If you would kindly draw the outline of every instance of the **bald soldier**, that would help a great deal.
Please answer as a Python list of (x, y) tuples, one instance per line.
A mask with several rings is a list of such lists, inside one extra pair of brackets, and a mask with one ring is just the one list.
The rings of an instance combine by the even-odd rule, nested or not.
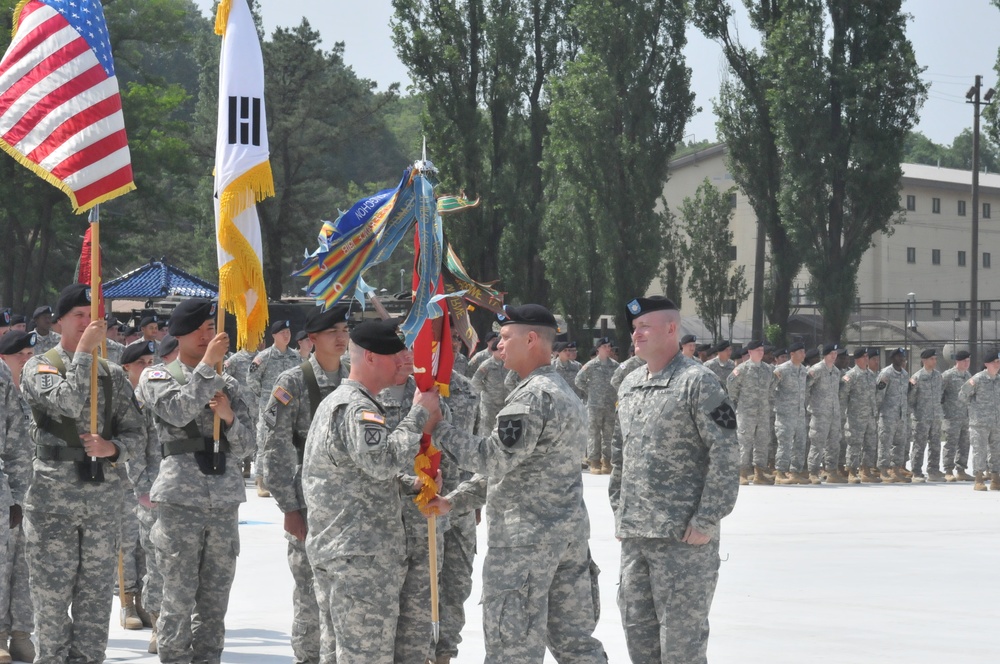
[(616, 535), (621, 542), (619, 601), (630, 659), (635, 663), (692, 664), (706, 662), (709, 612), (718, 576), (720, 523), (734, 508), (738, 490), (739, 453), (736, 414), (718, 378), (711, 370), (680, 353), (677, 340), (681, 319), (675, 304), (663, 296), (633, 299), (626, 307), (626, 318), (632, 326), (636, 354), (646, 360), (646, 367), (630, 374), (620, 386), (613, 466), (609, 494), (616, 521)]
[(416, 391), (410, 411), (394, 430), (387, 429), (385, 412), (373, 396), (394, 383), (405, 346), (394, 321), (364, 321), (350, 332), (350, 375), (318, 407), (307, 437), (302, 468), (302, 488), (307, 511), (306, 551), (313, 570), (316, 595), (321, 621), (321, 663), (391, 664), (393, 660), (400, 594), (406, 570), (406, 538), (402, 518), (402, 504), (397, 475), (411, 470), (423, 431), (430, 433), (441, 417), (438, 393)]
[(475, 436), (443, 421), (434, 429), (433, 440), (463, 468), (488, 477), (487, 517), (489, 546), (483, 568), (483, 617), (487, 664), (542, 662), (547, 646), (557, 661), (590, 664), (607, 662), (602, 644), (593, 636), (598, 614), (598, 569), (591, 559), (588, 545), (589, 523), (578, 464), (584, 450), (584, 404), (551, 365), (550, 359), (557, 328), (555, 317), (541, 305), (529, 304), (518, 307), (507, 306), (501, 320), (499, 351), (504, 365), (522, 379), (507, 398), (487, 436)]

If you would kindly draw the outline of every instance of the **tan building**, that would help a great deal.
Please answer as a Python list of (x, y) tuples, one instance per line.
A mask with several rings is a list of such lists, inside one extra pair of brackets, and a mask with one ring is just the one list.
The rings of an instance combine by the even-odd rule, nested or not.
[[(951, 338), (955, 326), (960, 339), (965, 336), (962, 326), (968, 315), (971, 259), (971, 172), (916, 164), (904, 164), (900, 197), (901, 223), (894, 226), (892, 234), (877, 234), (859, 269), (857, 297), (862, 318), (902, 319), (902, 305), (911, 293), (915, 294), (917, 327), (942, 329), (931, 338)], [(983, 338), (1000, 338), (995, 329), (1000, 310), (1000, 174), (980, 174), (979, 297), (983, 314)], [(678, 211), (684, 198), (692, 196), (705, 178), (724, 191), (736, 185), (727, 167), (726, 145), (717, 145), (672, 161), (664, 195), (671, 210)], [(752, 289), (753, 282), (757, 219), (745, 195), (737, 188), (731, 228), (734, 234), (735, 264), (745, 266), (747, 280)], [(805, 290), (811, 277), (804, 269), (794, 283), (793, 304), (809, 305)], [(737, 323), (750, 324), (752, 295), (736, 314)], [(695, 316), (694, 301), (686, 291), (681, 311), (686, 316)], [(800, 313), (813, 313), (812, 309), (804, 306)]]

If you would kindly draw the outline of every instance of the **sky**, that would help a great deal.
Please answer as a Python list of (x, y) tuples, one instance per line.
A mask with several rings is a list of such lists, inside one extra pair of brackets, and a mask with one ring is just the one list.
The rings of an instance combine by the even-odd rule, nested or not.
[[(949, 144), (963, 129), (972, 126), (972, 108), (963, 97), (977, 74), (984, 75), (984, 89), (996, 85), (997, 77), (994, 67), (1000, 42), (1000, 10), (988, 0), (904, 0), (904, 10), (912, 15), (909, 34), (930, 89), (917, 129), (938, 143)], [(340, 41), (345, 42), (345, 60), (359, 76), (376, 81), (383, 90), (396, 81), (405, 89), (410, 83), (406, 68), (397, 58), (391, 41), (390, 20), (392, 13), (391, 0), (261, 0), (264, 23), (269, 34), (277, 26), (296, 26), (304, 16), (322, 36), (327, 48)], [(703, 109), (690, 120), (684, 140), (715, 140), (716, 134), (711, 99), (716, 96), (725, 70), (720, 48), (691, 27), (685, 52), (692, 73), (692, 85), (696, 96), (695, 105)], [(195, 0), (207, 16), (214, 0)], [(752, 34), (745, 25), (742, 34)]]

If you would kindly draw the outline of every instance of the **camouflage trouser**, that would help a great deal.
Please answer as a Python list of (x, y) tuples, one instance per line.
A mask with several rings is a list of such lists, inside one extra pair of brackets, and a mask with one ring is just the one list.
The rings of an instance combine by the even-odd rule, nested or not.
[[(118, 533), (115, 544), (117, 560), (117, 550), (121, 548), (123, 563), (124, 593), (138, 593), (140, 575), (144, 573), (143, 550), (140, 543), (141, 536), (139, 520), (135, 510), (139, 503), (131, 488), (123, 488), (123, 497), (120, 507), (120, 516)], [(117, 592), (119, 583), (117, 567), (113, 577), (113, 587)]]
[(863, 467), (867, 468), (876, 466), (877, 436), (877, 422), (873, 419), (864, 419), (850, 416), (845, 457), (845, 463), (848, 469), (858, 470)]
[(776, 431), (776, 417), (773, 410), (770, 415), (770, 440), (768, 452), (768, 465), (770, 468), (774, 468), (776, 463), (776, 458), (778, 443)]
[(943, 466), (946, 472), (955, 469), (967, 470), (968, 466), (970, 444), (969, 439), (969, 425), (967, 419), (945, 419), (944, 424), (945, 441), (943, 447)]
[(578, 664), (606, 664), (607, 658), (602, 645), (593, 635), (600, 613), (598, 567), (591, 559), (587, 541), (580, 540), (567, 543), (512, 547), (488, 547), (483, 572), (483, 615), (486, 652), (485, 664), (541, 663), (548, 647), (556, 661)]
[[(25, 551), (25, 538), (22, 526), (10, 531), (7, 547), (7, 560), (10, 562), (6, 577), (2, 577), (4, 586), (2, 591), (4, 599), (0, 599), (0, 632), (21, 631), (31, 633), (34, 629), (34, 614), (29, 585), (29, 571)], [(0, 523), (0, 531), (4, 528)]]
[(313, 566), (315, 586), (321, 621), (321, 664), (392, 664), (393, 658), (396, 626), (399, 612), (399, 597), (406, 571), (405, 557), (384, 555), (374, 556), (337, 557)]
[(984, 426), (970, 425), (969, 430), (973, 459), (973, 470), (977, 472), (1000, 472), (1000, 430), (995, 426)]
[(753, 466), (767, 469), (769, 447), (771, 438), (770, 419), (767, 412), (753, 411), (741, 415), (740, 411), (737, 411), (737, 431), (740, 453), (740, 469), (749, 469)]
[(809, 432), (808, 466), (810, 473), (818, 473), (821, 466), (829, 470), (836, 469), (839, 463), (841, 431), (840, 417), (825, 417), (821, 418), (814, 416), (810, 419)]
[[(11, 619), (9, 613), (9, 609), (14, 606), (12, 594), (13, 588), (13, 575), (14, 565), (13, 556), (17, 534), (20, 529), (14, 530), (9, 529), (9, 508), (0, 508), (4, 510), (0, 515), (0, 550), (7, 554), (0, 557), (0, 596), (0, 606), (9, 631)], [(5, 644), (0, 643), (0, 648)]]
[(238, 505), (213, 508), (204, 508), (160, 502), (158, 506), (159, 514), (151, 534), (163, 580), (163, 592), (160, 615), (157, 623), (159, 658), (162, 664), (198, 662), (208, 664), (219, 663), (224, 644), (224, 621), (239, 552)]
[(112, 607), (112, 597), (107, 585), (118, 561), (113, 548), (118, 525), (116, 512), (104, 513), (82, 509), (76, 514), (56, 514), (27, 510), (24, 518), (27, 555), (31, 580), (31, 595), (35, 610), (35, 630), (38, 641), (36, 664), (99, 663), (104, 662)]
[(441, 579), (439, 616), (440, 620), (440, 635), (436, 648), (436, 657), (447, 656), (457, 658), (458, 646), (461, 642), (461, 632), (465, 625), (466, 619), (464, 605), (472, 590), (473, 563), (476, 552), (476, 540), (475, 521), (471, 520), (471, 528), (461, 522), (467, 521), (464, 515), (459, 517), (451, 516), (451, 527), (444, 533), (444, 554), (439, 575)]
[[(394, 650), (394, 660), (396, 664), (423, 663), (433, 654), (430, 608), (430, 572), (428, 538), (426, 534), (422, 537), (408, 536), (406, 540), (406, 573), (400, 595)], [(439, 562), (444, 548), (444, 537), (442, 532), (437, 530), (437, 549)], [(404, 514), (404, 520), (413, 516)], [(424, 518), (421, 514), (418, 518)]]
[(877, 462), (878, 468), (883, 470), (892, 467), (902, 466), (905, 460), (904, 453), (907, 444), (908, 434), (908, 422), (898, 417), (889, 417), (880, 415), (878, 421), (878, 458)]
[[(309, 562), (304, 543), (286, 534), (288, 542), (287, 551), (288, 564), (294, 581), (293, 598), (293, 618), (291, 642), (296, 664), (317, 664), (320, 660), (320, 615), (315, 593), (312, 567)], [(306, 510), (302, 510), (304, 519)]]
[(709, 632), (709, 613), (718, 578), (719, 560), (719, 543), (717, 538), (702, 546), (693, 546), (671, 539), (626, 538), (621, 543), (621, 572), (618, 599), (627, 646), (632, 662), (675, 664), (697, 664), (707, 662), (707, 647)]
[(611, 458), (611, 447), (614, 431), (616, 412), (613, 406), (609, 408), (588, 407), (588, 461), (592, 464), (600, 464), (602, 459), (606, 459), (610, 464)]
[(940, 420), (934, 420), (914, 420), (912, 429), (913, 443), (910, 452), (910, 463), (911, 471), (915, 473), (921, 471), (924, 465), (924, 449), (927, 448), (927, 471), (940, 470), (941, 444), (941, 427)]
[(801, 472), (805, 471), (807, 431), (805, 419), (799, 416), (784, 417), (776, 412), (775, 425), (775, 431), (778, 441), (778, 445), (775, 457), (775, 468), (784, 472)]
[(151, 509), (145, 508), (140, 504), (136, 504), (136, 513), (140, 527), (140, 541), (145, 554), (145, 574), (143, 578), (142, 593), (142, 605), (149, 612), (159, 613), (162, 599), (163, 581), (156, 558), (156, 552), (151, 540), (151, 531), (157, 519), (159, 507), (155, 506)]

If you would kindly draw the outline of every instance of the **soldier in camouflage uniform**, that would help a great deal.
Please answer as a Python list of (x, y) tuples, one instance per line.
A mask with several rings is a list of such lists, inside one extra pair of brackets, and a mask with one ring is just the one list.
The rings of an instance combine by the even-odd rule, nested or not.
[(706, 662), (709, 628), (708, 616), (718, 577), (720, 521), (731, 512), (737, 499), (739, 455), (736, 414), (716, 375), (678, 351), (679, 312), (674, 304), (663, 296), (633, 299), (626, 307), (626, 318), (632, 326), (636, 353), (647, 361), (647, 371), (633, 371), (620, 386), (613, 472), (608, 490), (616, 522), (616, 535), (621, 541), (621, 569), (618, 601), (631, 662), (696, 664)]
[(807, 369), (803, 364), (805, 351), (803, 343), (794, 343), (789, 348), (789, 360), (775, 368), (774, 373), (772, 402), (775, 416), (775, 431), (778, 443), (775, 458), (775, 483), (780, 484), (810, 484), (809, 477), (805, 474), (806, 466), (806, 448), (807, 430), (805, 403), (805, 392)]
[(616, 393), (624, 379), (633, 371), (645, 364), (645, 361), (633, 354), (630, 358), (620, 364), (611, 378), (611, 387)]
[(319, 405), (307, 438), (302, 469), (302, 490), (308, 512), (306, 551), (314, 571), (314, 583), (321, 616), (321, 662), (364, 662), (368, 664), (390, 664), (393, 660), (401, 588), (405, 575), (406, 534), (403, 526), (398, 474), (411, 471), (423, 431), (430, 432), (441, 416), (437, 392), (416, 392), (411, 410), (394, 430), (387, 429), (385, 414), (373, 395), (395, 382), (396, 371), (404, 364), (400, 352), (406, 350), (394, 321), (363, 321), (351, 331), (351, 370), (348, 378)]
[(748, 483), (752, 471), (754, 484), (773, 485), (775, 479), (767, 474), (768, 458), (771, 434), (772, 394), (774, 371), (772, 365), (762, 362), (764, 350), (762, 341), (752, 341), (746, 345), (749, 360), (734, 369), (727, 380), (730, 399), (736, 405), (737, 419), (737, 434), (740, 451), (740, 484)]
[(968, 369), (971, 361), (969, 351), (959, 351), (955, 356), (955, 365), (942, 374), (942, 403), (945, 440), (943, 448), (943, 464), (946, 482), (971, 481), (973, 478), (967, 474), (969, 451), (969, 429), (968, 406), (959, 396), (960, 388), (972, 377)]
[(486, 336), (484, 340), (485, 347), (479, 351), (473, 354), (468, 363), (466, 371), (466, 375), (470, 380), (474, 378), (476, 372), (481, 365), (492, 356), (496, 345), (493, 341), (499, 337), (495, 331), (490, 331)]
[(984, 359), (984, 369), (967, 381), (960, 390), (960, 397), (968, 404), (970, 439), (973, 456), (974, 490), (986, 491), (985, 477), (988, 473), (990, 480), (990, 490), (1000, 490), (1000, 376), (1000, 359), (996, 351), (991, 351)]
[(263, 473), (261, 459), (261, 444), (263, 420), (260, 416), (269, 399), (275, 382), (280, 374), (301, 364), (301, 358), (295, 350), (289, 347), (291, 339), (290, 320), (279, 320), (271, 324), (270, 329), (274, 344), (257, 354), (248, 367), (246, 378), (246, 385), (258, 405), (258, 420), (255, 420), (257, 448), (254, 473), (258, 496), (269, 498), (270, 494), (263, 482)]
[[(226, 332), (215, 333), (216, 303), (196, 298), (181, 302), (170, 317), (169, 332), (179, 343), (179, 358), (163, 368), (150, 368), (141, 375), (139, 391), (149, 396), (145, 407), (152, 410), (163, 457), (149, 496), (159, 511), (151, 536), (164, 584), (157, 627), (157, 646), (161, 663), (219, 662), (224, 644), (224, 621), (239, 552), (238, 507), (245, 499), (245, 489), (238, 461), (250, 451), (252, 442), (250, 418), (235, 380), (217, 373), (214, 367), (222, 362), (230, 342)], [(220, 419), (220, 440), (216, 445), (213, 427), (215, 415)]]
[(469, 359), (465, 352), (465, 346), (461, 335), (453, 328), (451, 335), (451, 339), (453, 356), (453, 372), (465, 376), (468, 369)]
[(558, 323), (550, 312), (540, 305), (506, 306), (500, 342), (506, 365), (523, 378), (497, 415), (495, 428), (488, 437), (474, 436), (444, 421), (433, 432), (434, 441), (463, 468), (488, 476), (487, 520), (489, 545), (483, 570), (483, 615), (487, 664), (543, 662), (547, 645), (557, 661), (592, 664), (607, 662), (603, 646), (593, 635), (599, 613), (598, 569), (588, 553), (589, 522), (577, 464), (583, 451), (583, 404), (549, 363)]
[(62, 339), (55, 349), (27, 361), (22, 374), (22, 392), (34, 415), (32, 434), (35, 444), (32, 482), (25, 500), (25, 534), (38, 641), (37, 664), (64, 662), (100, 662), (104, 659), (112, 603), (108, 585), (115, 572), (114, 543), (122, 488), (113, 464), (126, 462), (144, 444), (142, 418), (135, 406), (132, 389), (123, 370), (115, 364), (100, 362), (97, 413), (97, 434), (89, 434), (90, 384), (93, 355), (106, 333), (104, 320), (90, 321), (90, 288), (79, 283), (62, 290), (54, 313), (62, 329)]
[(575, 384), (575, 380), (581, 369), (580, 363), (573, 359), (577, 346), (576, 342), (557, 342), (554, 347), (557, 356), (552, 360), (552, 365), (555, 369), (574, 390), (581, 399), (585, 399), (587, 394)]
[(480, 364), (472, 378), (472, 384), (480, 398), (479, 433), (490, 431), (495, 423), (497, 413), (503, 406), (508, 390), (505, 382), (508, 372), (500, 358), (500, 353), (497, 347), (498, 338), (494, 338), (491, 342), (491, 356)]
[(614, 432), (616, 391), (611, 385), (611, 379), (620, 364), (611, 357), (613, 351), (610, 338), (604, 337), (597, 341), (597, 356), (585, 364), (576, 376), (576, 385), (586, 396), (588, 423), (588, 458), (591, 474), (611, 474), (611, 445)]
[(34, 330), (37, 336), (37, 340), (34, 349), (34, 354), (38, 355), (43, 354), (56, 346), (61, 338), (59, 334), (52, 329), (52, 308), (46, 304), (35, 309), (33, 313), (32, 318), (35, 327)]
[(0, 459), (3, 463), (0, 478), (0, 499), (8, 502), (10, 519), (0, 519), (0, 530), (7, 528), (5, 557), (0, 547), (0, 559), (4, 560), (0, 568), (0, 658), (10, 657), (19, 661), (32, 662), (35, 656), (35, 649), (30, 637), (33, 630), (33, 612), (29, 588), (29, 575), (25, 553), (21, 508), (31, 479), (31, 464), (34, 451), (29, 432), (31, 412), (20, 391), (21, 369), (34, 354), (33, 347), (37, 344), (35, 333), (11, 332), (0, 339), (0, 364), (10, 370), (0, 376), (0, 400), (2, 419), (0, 426)]
[(690, 359), (697, 359), (697, 347), (698, 347), (696, 335), (689, 334), (682, 337), (679, 343), (681, 353), (686, 357)]
[(731, 343), (728, 341), (722, 341), (713, 348), (709, 349), (709, 353), (715, 353), (715, 356), (710, 358), (704, 363), (705, 367), (711, 370), (718, 377), (723, 389), (726, 389), (728, 377), (735, 367), (735, 362), (731, 359), (732, 351)]
[(827, 483), (846, 483), (848, 479), (839, 472), (839, 446), (841, 434), (841, 423), (839, 389), (841, 375), (835, 364), (839, 348), (838, 344), (827, 344), (823, 350), (823, 360), (809, 369), (807, 375), (805, 396), (807, 409), (810, 415), (808, 464), (810, 483), (817, 484), (823, 482), (820, 475), (821, 467), (825, 468)]
[(113, 315), (109, 314), (105, 318), (108, 327), (106, 331), (105, 347), (107, 354), (106, 358), (108, 361), (120, 364), (125, 345), (117, 341), (121, 336), (117, 320)]
[(307, 518), (301, 480), (301, 465), (305, 442), (313, 416), (321, 400), (338, 387), (348, 374), (339, 359), (348, 347), (348, 305), (338, 305), (325, 312), (315, 309), (307, 319), (304, 330), (312, 341), (314, 352), (306, 362), (281, 374), (276, 381), (262, 418), (261, 456), (265, 483), (284, 515), (288, 562), (295, 585), (293, 593), (293, 620), (291, 640), (296, 664), (317, 664), (320, 660), (320, 618), (314, 590), (313, 575), (305, 547)]
[(855, 364), (841, 379), (839, 394), (841, 412), (846, 414), (848, 424), (846, 458), (846, 464), (849, 474), (848, 483), (881, 483), (880, 478), (869, 470), (874, 466), (877, 447), (876, 376), (868, 370), (868, 356), (866, 347), (859, 347), (853, 354)]
[(909, 386), (907, 373), (903, 367), (905, 360), (905, 350), (900, 347), (891, 352), (889, 359), (891, 364), (880, 371), (876, 383), (876, 405), (879, 413), (878, 424), (878, 465), (881, 482), (898, 483), (907, 483), (911, 481), (904, 468), (906, 447), (909, 436), (908, 426), (909, 422), (907, 395)]
[(937, 358), (936, 350), (931, 348), (921, 351), (922, 368), (913, 374), (909, 382), (908, 405), (912, 418), (912, 434), (913, 440), (910, 452), (910, 465), (913, 482), (924, 481), (925, 477), (922, 471), (924, 463), (924, 448), (927, 447), (927, 468), (926, 481), (944, 481), (944, 475), (940, 469), (942, 404), (943, 390), (942, 373), (936, 370)]
[(254, 449), (248, 457), (243, 460), (243, 476), (248, 479), (251, 474), (251, 465), (253, 458), (256, 454), (257, 438), (257, 424), (259, 420), (259, 405), (257, 396), (251, 391), (246, 379), (250, 365), (259, 351), (251, 351), (244, 349), (240, 349), (224, 360), (224, 374), (233, 377), (240, 386), (242, 397), (247, 406), (253, 424)]

